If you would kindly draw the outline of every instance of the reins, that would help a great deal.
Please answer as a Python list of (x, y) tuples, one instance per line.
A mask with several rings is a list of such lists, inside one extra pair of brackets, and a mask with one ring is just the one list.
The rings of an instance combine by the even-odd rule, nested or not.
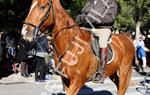
[[(48, 18), (49, 16), (49, 13), (51, 9), (51, 7), (53, 12), (55, 12), (53, 11), (53, 7), (52, 7), (52, 0), (50, 0), (50, 3), (48, 9), (44, 17), (38, 26), (34, 25), (31, 23), (30, 22), (23, 21), (23, 23), (31, 26), (34, 27), (33, 34), (34, 36), (33, 35), (34, 39), (36, 39), (36, 37), (41, 28), (41, 27)], [(54, 16), (53, 16), (53, 20), (54, 20)], [(53, 14), (54, 15), (54, 14)]]
[[(72, 39), (71, 38), (67, 44), (69, 44), (69, 45), (64, 51), (62, 54), (59, 53), (54, 43), (53, 45), (55, 50), (59, 56), (58, 61), (58, 63), (55, 69), (55, 67), (52, 67), (54, 72), (58, 74), (63, 77), (67, 78), (69, 77), (65, 74), (64, 74), (63, 70), (59, 70), (61, 66), (62, 62), (61, 61), (63, 60), (61, 60), (66, 53), (72, 45), (71, 42), (75, 40), (76, 36), (78, 33), (76, 32), (72, 35), (74, 35)], [(55, 23), (54, 18), (55, 20), (54, 16), (55, 18), (54, 14), (55, 16), (54, 11), (52, 3), (52, 0), (50, 0), (50, 4), (45, 16), (44, 17), (38, 26), (36, 26), (31, 23), (27, 22), (23, 22), (23, 23), (31, 26), (34, 27), (33, 34), (34, 39), (37, 39), (37, 36), (40, 36), (36, 34), (40, 34), (37, 32), (40, 32), (41, 27), (48, 18), (50, 14), (50, 9), (52, 9), (53, 21), (55, 25)], [(74, 25), (67, 26), (65, 27), (60, 29), (54, 36), (52, 40), (55, 41), (56, 38), (59, 33), (65, 29), (70, 29), (76, 26), (79, 26), (79, 24), (72, 24)], [(50, 31), (52, 32), (47, 33), (47, 35), (53, 34), (54, 32), (55, 31)]]
[[(53, 45), (55, 50), (59, 56), (58, 61), (59, 61), (56, 67), (57, 68), (53, 68), (54, 72), (56, 72), (63, 77), (68, 78), (68, 76), (67, 75), (63, 73), (64, 72), (59, 70), (59, 69), (62, 63), (61, 60), (64, 56), (66, 54), (67, 50), (70, 50), (68, 49), (72, 46), (71, 43), (73, 41), (74, 41), (77, 34), (77, 32), (76, 32), (73, 37), (71, 41), (69, 42), (69, 46), (64, 50), (63, 54), (60, 54), (57, 49), (54, 43)], [(69, 29), (74, 27), (79, 25), (77, 24), (75, 24), (68, 27), (66, 27), (62, 28), (59, 32), (58, 30), (57, 34), (54, 36), (53, 43), (59, 33), (65, 29)], [(51, 31), (51, 33), (52, 33), (52, 32)]]

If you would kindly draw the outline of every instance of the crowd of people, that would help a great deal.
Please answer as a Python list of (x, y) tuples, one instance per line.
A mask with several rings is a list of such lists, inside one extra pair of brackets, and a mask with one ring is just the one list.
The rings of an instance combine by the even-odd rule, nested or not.
[[(48, 40), (50, 40), (51, 37), (47, 37), (44, 35), (39, 36), (39, 37), (36, 42), (31, 42), (25, 41), (18, 33), (17, 36), (18, 37), (12, 38), (14, 37), (10, 37), (2, 32), (0, 32), (0, 75), (3, 69), (6, 73), (6, 71), (14, 71), (15, 73), (20, 72), (22, 77), (23, 77), (27, 78), (32, 77), (31, 71), (33, 73), (34, 71), (35, 75), (35, 81), (37, 82), (41, 82), (45, 81), (47, 75), (51, 74), (49, 66), (52, 62), (53, 65), (54, 61), (52, 59), (50, 64), (50, 59), (47, 63), (46, 59), (45, 61), (46, 57), (51, 57), (51, 60), (53, 55), (52, 48)], [(140, 65), (141, 65), (143, 72), (147, 69), (149, 69), (149, 66), (147, 60), (147, 52), (149, 52), (149, 49), (146, 48), (144, 40), (145, 40), (145, 36), (143, 35), (142, 34), (139, 38), (139, 39), (136, 43), (134, 39), (133, 41), (136, 49), (137, 60)], [(5, 37), (2, 36), (6, 35), (5, 36)], [(17, 33), (19, 32), (15, 32)], [(18, 39), (15, 39), (16, 38)]]
[[(1, 74), (5, 74), (7, 72), (11, 72), (16, 73), (20, 72), (20, 75), (25, 78), (28, 78), (33, 76), (34, 75), (30, 73), (35, 73), (35, 78), (34, 78), (36, 82), (44, 82), (46, 78), (46, 75), (48, 75), (52, 74), (49, 67), (51, 63), (49, 62), (54, 62), (52, 58), (53, 54), (52, 49), (49, 48), (53, 48), (52, 47), (49, 42), (48, 39), (49, 41), (51, 37), (50, 36), (40, 35), (37, 39), (37, 40), (33, 42), (29, 42), (23, 39), (21, 35), (20, 36), (20, 31), (17, 31), (12, 33), (15, 33), (12, 38), (12, 34), (9, 35), (8, 33), (0, 32), (0, 73), (0, 77), (4, 76), (2, 75)], [(45, 61), (45, 57), (46, 58), (49, 57), (49, 60), (47, 61)]]

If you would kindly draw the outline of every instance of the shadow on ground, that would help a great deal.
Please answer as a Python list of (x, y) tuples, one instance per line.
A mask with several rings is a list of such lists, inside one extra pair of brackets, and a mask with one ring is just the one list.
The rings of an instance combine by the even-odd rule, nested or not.
[[(79, 95), (113, 95), (110, 91), (104, 90), (98, 91), (94, 91), (92, 88), (85, 86), (82, 88), (81, 89), (78, 94)], [(63, 93), (56, 93), (58, 94), (53, 93), (52, 95), (67, 95)]]
[(12, 71), (9, 71), (4, 69), (0, 71), (0, 79), (4, 77), (7, 77), (15, 72)]

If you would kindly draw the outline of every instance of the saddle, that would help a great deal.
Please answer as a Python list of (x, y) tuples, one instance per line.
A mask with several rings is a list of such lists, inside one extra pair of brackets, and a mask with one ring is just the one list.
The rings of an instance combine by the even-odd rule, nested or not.
[[(92, 40), (92, 49), (94, 53), (98, 60), (99, 60), (100, 56), (99, 58), (100, 54), (99, 51), (100, 53), (99, 48), (99, 44), (98, 40), (99, 40), (97, 36), (93, 36), (91, 40)], [(108, 44), (108, 53), (107, 57), (108, 55), (108, 60), (107, 64), (110, 64), (114, 57), (114, 53), (109, 43), (112, 41), (109, 41)]]

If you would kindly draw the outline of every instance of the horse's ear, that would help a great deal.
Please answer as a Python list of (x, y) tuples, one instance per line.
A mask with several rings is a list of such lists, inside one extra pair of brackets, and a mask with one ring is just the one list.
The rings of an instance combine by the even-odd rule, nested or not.
[(50, 0), (38, 0), (42, 3), (46, 2), (44, 3), (50, 3)]
[(44, 0), (38, 0), (42, 3), (46, 1)]
[(37, 1), (38, 0), (32, 0), (32, 4)]
[(37, 0), (42, 3), (48, 2), (48, 4), (50, 0)]
[(50, 3), (50, 0), (47, 0), (48, 3)]

